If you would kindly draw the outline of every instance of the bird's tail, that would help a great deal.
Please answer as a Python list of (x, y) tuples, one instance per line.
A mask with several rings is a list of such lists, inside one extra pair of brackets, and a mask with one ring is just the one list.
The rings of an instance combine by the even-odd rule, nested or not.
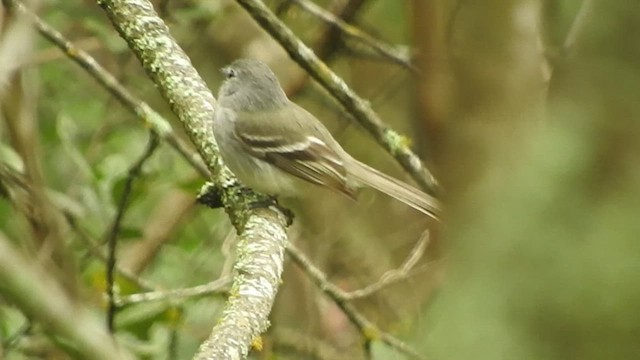
[(354, 159), (352, 159), (349, 173), (358, 183), (366, 185), (386, 194), (427, 215), (438, 221), (441, 210), (440, 202), (433, 197), (409, 185), (383, 173), (373, 168)]

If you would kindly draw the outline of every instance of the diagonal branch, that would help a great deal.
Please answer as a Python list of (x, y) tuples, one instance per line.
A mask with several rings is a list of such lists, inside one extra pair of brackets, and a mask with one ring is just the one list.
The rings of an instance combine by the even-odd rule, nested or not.
[(287, 253), (296, 264), (310, 277), (314, 284), (333, 300), (366, 339), (371, 340), (379, 339), (397, 351), (405, 354), (415, 359), (425, 359), (417, 351), (399, 339), (390, 334), (383, 331), (375, 324), (358, 311), (352, 303), (346, 299), (343, 291), (338, 287), (329, 281), (324, 273), (318, 268), (298, 249), (293, 245), (289, 243), (287, 246)]
[[(316, 55), (326, 63), (329, 63), (336, 56), (342, 38), (340, 30), (334, 26), (328, 24), (322, 31), (318, 38), (316, 46)], [(335, 0), (327, 7), (331, 10), (326, 11), (344, 23), (349, 24), (356, 16), (368, 0), (347, 0), (346, 2), (342, 0)], [(286, 93), (291, 97), (295, 97), (304, 87), (309, 79), (309, 74), (305, 72), (297, 79), (287, 86)], [(289, 0), (284, 2), (277, 8), (276, 13), (278, 16), (290, 6), (294, 4), (294, 0)]]
[(284, 244), (287, 240), (285, 229), (287, 217), (274, 206), (257, 208), (253, 205), (261, 196), (242, 188), (230, 171), (222, 164), (211, 128), (211, 120), (214, 114), (216, 101), (204, 82), (199, 76), (186, 55), (171, 36), (168, 28), (155, 12), (151, 3), (145, 0), (102, 0), (98, 1), (116, 29), (138, 58), (147, 73), (180, 120), (212, 174), (214, 182), (220, 189), (220, 196), (230, 218), (240, 235), (236, 260), (234, 281), (226, 307), (207, 341), (201, 346), (196, 359), (219, 359), (242, 358), (248, 354), (251, 341), (268, 328), (268, 318), (280, 281), (284, 259)]
[(366, 129), (371, 133), (375, 140), (383, 146), (403, 167), (426, 192), (437, 197), (439, 190), (438, 182), (428, 169), (423, 165), (419, 157), (407, 147), (408, 139), (393, 130), (381, 120), (366, 101), (362, 99), (349, 88), (346, 83), (315, 55), (313, 51), (308, 47), (287, 27), (271, 11), (261, 0), (236, 0), (286, 51), (290, 57), (309, 73), (321, 85)]
[[(325, 31), (321, 36), (317, 46), (317, 53), (318, 57), (328, 63), (336, 54), (341, 40), (341, 33), (339, 29), (334, 26), (328, 26)], [(369, 0), (349, 0), (345, 1), (341, 0), (335, 0), (328, 8), (331, 13), (335, 12), (335, 17), (348, 24), (354, 21), (357, 16), (362, 10)]]
[(579, 8), (562, 45), (562, 51), (565, 53), (569, 51), (575, 44), (582, 31), (583, 31), (589, 14), (592, 12), (593, 6), (593, 0), (583, 0), (581, 3)]
[(413, 72), (417, 72), (417, 69), (411, 64), (411, 60), (406, 51), (403, 51), (394, 46), (385, 43), (375, 38), (364, 31), (348, 23), (317, 5), (313, 2), (309, 0), (293, 0), (299, 7), (329, 24), (333, 27), (340, 30), (341, 33), (363, 44), (379, 55)]

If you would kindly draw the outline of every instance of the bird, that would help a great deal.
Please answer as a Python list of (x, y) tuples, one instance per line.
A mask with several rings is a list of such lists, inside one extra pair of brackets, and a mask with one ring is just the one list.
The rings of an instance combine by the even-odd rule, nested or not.
[(326, 128), (315, 116), (288, 98), (273, 71), (264, 62), (253, 59), (240, 59), (221, 69), (224, 79), (218, 93), (218, 101), (213, 120), (213, 133), (223, 161), (242, 183), (260, 192), (274, 196), (303, 197), (311, 184), (323, 187), (356, 200), (358, 188), (369, 186), (396, 199), (438, 221), (441, 207), (437, 199), (403, 182), (381, 172), (357, 160), (347, 153)]

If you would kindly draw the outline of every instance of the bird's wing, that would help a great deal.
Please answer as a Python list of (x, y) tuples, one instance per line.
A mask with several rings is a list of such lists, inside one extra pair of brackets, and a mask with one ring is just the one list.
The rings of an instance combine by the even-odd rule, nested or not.
[(342, 160), (337, 150), (331, 147), (337, 145), (326, 128), (310, 113), (290, 102), (291, 106), (275, 110), (263, 111), (256, 113), (238, 113), (235, 124), (235, 135), (243, 145), (248, 153), (267, 162), (292, 175), (315, 184), (327, 187), (351, 197), (355, 197), (355, 191), (347, 184), (347, 173)]

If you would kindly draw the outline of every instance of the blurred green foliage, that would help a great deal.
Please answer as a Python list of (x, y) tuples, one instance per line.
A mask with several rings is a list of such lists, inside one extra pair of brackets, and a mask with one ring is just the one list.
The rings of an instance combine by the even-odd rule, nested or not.
[[(506, 0), (483, 2), (445, 0), (428, 2), (434, 12), (420, 13), (427, 0), (364, 2), (353, 22), (381, 40), (411, 48), (423, 77), (340, 46), (331, 65), (395, 128), (408, 135), (444, 183), (449, 214), (442, 230), (400, 204), (366, 191), (357, 204), (319, 194), (316, 202), (300, 205), (307, 226), (295, 240), (333, 282), (350, 291), (367, 285), (401, 263), (423, 230), (432, 227), (432, 244), (415, 277), (354, 304), (382, 328), (408, 340), (430, 359), (640, 359), (639, 221), (640, 191), (639, 143), (640, 43), (634, 38), (640, 29), (640, 5), (632, 1), (562, 1)], [(104, 316), (105, 265), (89, 250), (102, 249), (114, 219), (128, 171), (144, 150), (149, 131), (94, 80), (40, 37), (25, 72), (35, 86), (37, 131), (34, 140), (47, 190), (54, 204), (72, 218), (65, 231), (65, 244), (71, 249), (79, 287), (78, 301), (89, 304), (98, 316)], [(167, 290), (204, 284), (218, 277), (233, 256), (232, 230), (223, 211), (205, 209), (191, 204), (203, 179), (175, 152), (163, 143), (138, 176), (118, 237), (119, 263), (137, 269), (141, 277)], [(285, 87), (301, 80), (301, 70), (231, 1), (171, 1), (162, 16), (214, 92), (220, 80), (218, 68), (239, 56), (262, 57), (271, 63)], [(115, 318), (119, 337), (143, 359), (189, 359), (209, 332), (225, 301), (222, 297), (212, 296), (180, 302), (145, 303), (124, 308)], [(306, 337), (295, 344), (324, 343), (350, 358), (365, 358), (363, 339), (338, 308), (319, 292), (296, 267), (288, 266), (272, 317), (272, 328), (265, 338), (265, 350), (252, 358), (306, 358), (295, 352), (278, 351), (280, 329)], [(95, 3), (62, 1), (46, 5), (39, 13), (60, 31), (89, 52), (133, 92), (168, 119), (182, 137), (182, 128)], [(322, 119), (341, 142), (356, 157), (401, 178), (400, 168), (315, 85), (305, 81), (294, 99)], [(0, 298), (0, 338), (8, 360), (59, 355), (38, 327)], [(4, 197), (0, 202), (0, 231), (37, 259), (29, 221)], [(317, 44), (327, 25), (292, 5), (281, 16), (308, 44)], [(3, 162), (19, 164), (7, 126), (0, 125), (0, 157)], [(370, 359), (403, 359), (396, 351), (374, 340)], [(121, 295), (142, 291), (136, 284), (119, 276), (116, 281)], [(138, 245), (164, 236), (153, 253)], [(336, 2), (318, 1), (325, 8)], [(572, 30), (576, 38), (566, 47)]]

